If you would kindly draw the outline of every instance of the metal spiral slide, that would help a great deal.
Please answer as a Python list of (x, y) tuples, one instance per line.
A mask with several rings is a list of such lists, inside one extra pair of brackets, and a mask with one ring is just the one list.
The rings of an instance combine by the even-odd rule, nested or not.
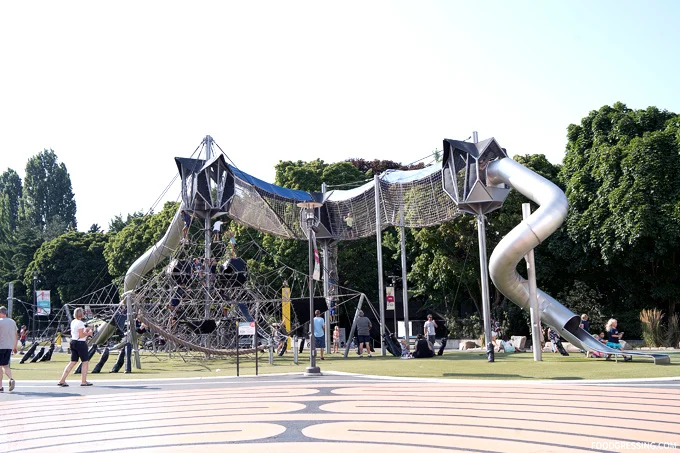
[[(487, 172), (488, 184), (506, 183), (540, 206), (531, 216), (512, 230), (502, 239), (494, 250), (489, 261), (489, 274), (495, 286), (508, 298), (523, 309), (529, 311), (529, 283), (516, 270), (518, 264), (528, 252), (537, 246), (559, 228), (566, 218), (568, 207), (566, 196), (556, 185), (508, 157), (490, 163)], [(580, 318), (549, 295), (539, 289), (537, 293), (542, 322), (557, 330), (562, 337), (577, 347), (606, 354), (623, 354), (620, 350), (609, 348), (579, 327)], [(670, 364), (670, 357), (666, 354), (625, 350), (625, 355), (644, 356), (653, 358), (655, 364)]]

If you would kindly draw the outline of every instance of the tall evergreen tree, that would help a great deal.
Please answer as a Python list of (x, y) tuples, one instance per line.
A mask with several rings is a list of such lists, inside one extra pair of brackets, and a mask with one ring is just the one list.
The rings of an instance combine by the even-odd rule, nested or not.
[(14, 169), (9, 169), (0, 176), (0, 222), (8, 227), (11, 232), (16, 229), (19, 216), (20, 201), (22, 196), (22, 180)]
[(50, 230), (53, 237), (55, 233), (61, 234), (69, 228), (76, 229), (76, 205), (69, 174), (64, 163), (58, 163), (58, 157), (53, 150), (45, 150), (29, 160), (26, 167), (26, 173), (23, 192), (23, 214), (29, 223), (39, 228), (43, 231)]

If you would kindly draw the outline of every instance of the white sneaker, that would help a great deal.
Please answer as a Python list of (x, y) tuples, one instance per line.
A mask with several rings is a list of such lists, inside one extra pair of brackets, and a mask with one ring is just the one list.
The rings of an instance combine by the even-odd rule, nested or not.
[(370, 354), (369, 352), (368, 357), (372, 357), (371, 352)]

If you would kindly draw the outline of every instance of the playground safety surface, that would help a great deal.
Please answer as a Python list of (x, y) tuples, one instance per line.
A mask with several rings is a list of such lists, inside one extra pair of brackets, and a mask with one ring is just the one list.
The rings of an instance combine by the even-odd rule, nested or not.
[(82, 388), (73, 379), (69, 388), (59, 389), (54, 382), (18, 382), (15, 392), (0, 395), (0, 452), (106, 452), (110, 451), (171, 452), (239, 451), (277, 453), (308, 451), (325, 452), (436, 452), (440, 451), (531, 452), (676, 450), (680, 447), (680, 380), (614, 383), (576, 382), (455, 381), (382, 378), (352, 375), (329, 375), (308, 378), (297, 374), (250, 378), (173, 380), (95, 381), (95, 386)]

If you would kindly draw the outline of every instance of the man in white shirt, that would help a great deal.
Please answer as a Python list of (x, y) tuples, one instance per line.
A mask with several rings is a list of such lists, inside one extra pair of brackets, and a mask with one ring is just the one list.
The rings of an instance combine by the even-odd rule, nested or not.
[(10, 361), (12, 353), (17, 353), (17, 345), (18, 341), (17, 326), (14, 320), (7, 317), (7, 308), (1, 305), (0, 310), (0, 392), (4, 391), (2, 384), (3, 374), (6, 374), (9, 379), (9, 391), (12, 392), (15, 386), (15, 382), (12, 376), (10, 366)]
[(438, 326), (436, 322), (433, 320), (433, 316), (431, 314), (427, 316), (427, 320), (424, 325), (424, 334), (430, 344), (434, 346), (436, 338), (435, 330)]

